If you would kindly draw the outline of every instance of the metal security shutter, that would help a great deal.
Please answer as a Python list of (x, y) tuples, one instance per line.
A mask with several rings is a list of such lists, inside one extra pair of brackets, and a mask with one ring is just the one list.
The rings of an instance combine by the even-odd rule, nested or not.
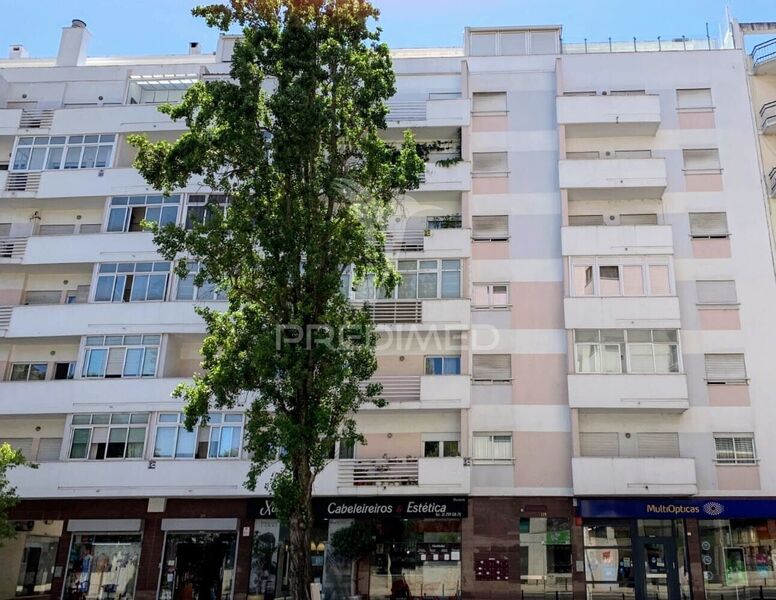
[(571, 215), (568, 217), (569, 221), (569, 226), (603, 226), (604, 222), (603, 215)]
[(478, 355), (473, 355), (472, 368), (473, 377), (474, 381), (494, 382), (511, 380), (511, 356), (507, 354), (501, 355)]
[(473, 224), (472, 238), (478, 240), (505, 240), (509, 238), (508, 225), (508, 216), (476, 216), (472, 217), (472, 226)]
[(717, 383), (724, 383), (745, 382), (747, 378), (745, 364), (744, 354), (706, 354), (705, 358), (706, 378), (708, 382)]
[(580, 442), (580, 452), (581, 456), (597, 457), (614, 457), (619, 456), (619, 438), (618, 433), (584, 432), (579, 434)]
[(28, 291), (25, 295), (25, 305), (42, 305), (59, 304), (62, 296), (62, 292), (58, 290), (43, 290), (39, 291)]
[(728, 226), (726, 212), (715, 212), (713, 213), (689, 213), (690, 231), (692, 237), (727, 237), (728, 233)]
[(71, 224), (66, 224), (62, 225), (40, 225), (38, 231), (38, 235), (68, 235), (74, 233), (75, 226)]
[(40, 438), (37, 457), (37, 461), (42, 462), (54, 462), (59, 460), (62, 443), (62, 438)]
[(505, 174), (508, 170), (508, 160), (506, 152), (490, 152), (486, 153), (473, 153), (473, 172), (491, 174), (501, 173)]
[(657, 214), (624, 214), (620, 216), (620, 223), (623, 225), (657, 225)]
[(123, 348), (111, 348), (109, 351), (105, 375), (107, 377), (120, 377), (122, 374), (126, 349), (122, 347)]
[(32, 452), (33, 438), (6, 438), (4, 439), (0, 438), (0, 444), (4, 443), (8, 443), (14, 450), (21, 451), (25, 458), (29, 459), (33, 459)]
[(507, 96), (505, 92), (498, 92), (494, 93), (473, 93), (473, 112), (477, 113), (484, 112), (507, 112)]
[(707, 88), (700, 88), (698, 89), (683, 89), (677, 90), (677, 108), (685, 110), (694, 109), (707, 109), (712, 107), (712, 100), (711, 89)]
[(718, 149), (715, 148), (711, 149), (687, 149), (683, 150), (684, 166), (684, 170), (719, 170), (721, 166)]
[(679, 440), (678, 433), (637, 433), (638, 457), (679, 457)]
[(735, 281), (731, 280), (722, 280), (718, 281), (707, 280), (703, 281), (696, 281), (696, 286), (698, 303), (705, 304), (735, 304), (738, 302), (737, 297)]

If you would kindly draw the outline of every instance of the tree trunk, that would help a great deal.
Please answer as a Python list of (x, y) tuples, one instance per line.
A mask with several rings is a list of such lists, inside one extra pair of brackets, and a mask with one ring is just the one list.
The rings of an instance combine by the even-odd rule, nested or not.
[(310, 551), (312, 518), (312, 476), (305, 460), (301, 460), (302, 465), (295, 465), (294, 470), (299, 486), (299, 502), (292, 510), (289, 517), (289, 556), (290, 560), (289, 589), (292, 600), (311, 600), (310, 584), (312, 583), (312, 575)]

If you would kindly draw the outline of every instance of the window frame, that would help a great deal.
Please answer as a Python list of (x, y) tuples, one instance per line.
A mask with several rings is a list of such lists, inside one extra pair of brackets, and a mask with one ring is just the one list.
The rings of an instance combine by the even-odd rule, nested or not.
[[(78, 377), (82, 379), (147, 379), (157, 377), (161, 366), (162, 346), (163, 339), (161, 334), (134, 334), (136, 335), (94, 336), (87, 336), (84, 340), (81, 367)], [(107, 370), (111, 349), (121, 349), (124, 348), (124, 357), (122, 362), (121, 375), (115, 376), (107, 376)], [(139, 375), (125, 374), (129, 351), (141, 349), (142, 353), (139, 363)], [(91, 355), (100, 352), (104, 353), (100, 375), (89, 375), (89, 370)], [(156, 349), (153, 374), (145, 374), (146, 360), (150, 349)], [(121, 338), (123, 343), (108, 343), (113, 338)], [(140, 343), (132, 342), (132, 338), (141, 338)], [(98, 338), (103, 338), (102, 343), (97, 343)], [(131, 339), (127, 342), (127, 338)]]
[[(642, 256), (638, 257), (606, 257), (574, 258), (570, 260), (571, 285), (569, 291), (571, 297), (582, 298), (621, 298), (668, 297), (676, 297), (673, 263), (670, 257), (652, 256)], [(617, 267), (619, 274), (619, 295), (605, 295), (601, 293), (601, 268)], [(592, 268), (592, 274), (593, 294), (578, 294), (575, 283), (575, 272), (577, 268)], [(626, 294), (625, 271), (629, 267), (641, 267), (642, 294)], [(665, 267), (667, 271), (668, 294), (653, 293), (654, 282), (651, 271), (651, 267)]]
[[(209, 298), (199, 298), (201, 291), (207, 289), (203, 286), (198, 286), (194, 281), (201, 268), (201, 263), (196, 261), (188, 261), (187, 267), (189, 271), (186, 277), (175, 276), (174, 286), (174, 301), (202, 302), (217, 301), (227, 301), (227, 293), (216, 288), (216, 286), (207, 282), (212, 288)], [(188, 284), (188, 280), (191, 280), (192, 298), (180, 298), (181, 284)]]
[[(750, 466), (759, 464), (759, 458), (757, 452), (757, 447), (755, 442), (754, 433), (714, 433), (713, 435), (715, 446), (715, 455), (714, 462), (718, 465), (729, 466), (733, 465), (738, 466)], [(720, 458), (720, 451), (717, 442), (722, 440), (730, 440), (732, 444), (732, 457), (729, 459)], [(750, 441), (752, 450), (750, 458), (738, 457), (739, 452), (736, 441), (742, 441), (744, 440)], [(742, 449), (741, 453), (745, 452)]]
[[(183, 412), (160, 411), (154, 421), (152, 460), (241, 460), (244, 451), (245, 419), (245, 413), (237, 411), (211, 411), (208, 415), (208, 421), (206, 425), (200, 420), (189, 433), (185, 426), (185, 416)], [(214, 442), (214, 432), (218, 431), (218, 435), (222, 434), (225, 428), (238, 429), (239, 448), (236, 455), (230, 456), (211, 456)], [(160, 430), (166, 429), (174, 430), (172, 452), (169, 456), (156, 454)], [(191, 456), (177, 456), (181, 431), (193, 435), (193, 452)], [(207, 444), (205, 456), (198, 456), (199, 446), (202, 442)], [(226, 417), (240, 416), (239, 425), (234, 424), (236, 420), (226, 422)], [(207, 431), (207, 441), (200, 441), (200, 435), (205, 427)], [(175, 422), (161, 420), (165, 417), (174, 417), (178, 418)]]
[[(104, 229), (105, 233), (125, 233), (136, 232), (130, 230), (133, 210), (141, 207), (145, 209), (143, 219), (160, 224), (166, 208), (175, 207), (175, 216), (173, 220), (165, 219), (164, 225), (170, 223), (174, 225), (179, 224), (183, 194), (172, 194), (168, 196), (161, 194), (148, 194), (146, 195), (112, 196), (107, 201)], [(119, 214), (123, 211), (121, 229), (111, 229), (113, 213)], [(157, 219), (148, 219), (148, 210), (159, 207), (159, 215)], [(141, 203), (139, 199), (145, 200)]]
[[(12, 382), (29, 382), (44, 381), (48, 380), (49, 370), (49, 362), (24, 361), (14, 362), (9, 364), (8, 377), (7, 381)], [(39, 367), (43, 365), (43, 376), (38, 379), (31, 379), (30, 376), (33, 371), (33, 367)], [(24, 378), (14, 378), (14, 371), (16, 367), (22, 367), (20, 366), (26, 367)]]
[[(400, 297), (399, 292), (401, 285), (396, 286), (389, 296), (384, 296), (384, 291), (375, 287), (373, 283), (373, 275), (367, 275), (357, 288), (353, 290), (352, 268), (348, 268), (343, 275), (343, 280), (347, 280), (348, 299), (355, 302), (404, 301), (416, 301), (442, 299), (461, 299), (463, 292), (463, 261), (459, 258), (440, 258), (438, 259), (399, 259), (394, 261), (394, 265), (400, 273), (406, 274), (410, 277), (415, 276), (415, 295), (411, 297)], [(421, 274), (427, 275), (436, 272), (436, 296), (419, 296), (418, 278)], [(458, 295), (454, 296), (446, 296), (442, 294), (444, 273), (457, 273), (458, 273), (457, 283)], [(415, 269), (401, 269), (401, 263), (409, 263), (415, 262)], [(445, 264), (453, 262), (457, 263), (457, 268), (445, 268)], [(432, 268), (422, 264), (435, 262), (436, 266)]]
[[(151, 419), (150, 412), (120, 412), (116, 413), (81, 413), (70, 415), (69, 422), (69, 435), (66, 456), (67, 461), (116, 461), (129, 460), (136, 461), (145, 460)], [(124, 449), (121, 457), (108, 457), (108, 448), (111, 443), (111, 430), (127, 429), (124, 441)], [(90, 458), (94, 435), (95, 429), (107, 429), (102, 457)], [(130, 445), (140, 443), (130, 441), (130, 433), (132, 429), (144, 431), (141, 451), (138, 456), (127, 456)], [(85, 443), (85, 456), (73, 457), (73, 447), (75, 443), (76, 431), (88, 431), (88, 436)], [(123, 423), (112, 421), (120, 415), (127, 415), (127, 421)], [(90, 423), (77, 423), (76, 420), (88, 415)], [(95, 422), (95, 417), (107, 417), (107, 422)], [(133, 423), (134, 417), (139, 419)]]
[[(9, 170), (13, 172), (24, 173), (58, 170), (101, 169), (112, 167), (118, 140), (118, 133), (97, 133), (95, 134), (63, 135), (59, 136), (19, 136), (15, 137), (11, 159), (9, 163)], [(35, 150), (43, 150), (43, 156), (40, 168), (29, 168)], [(94, 155), (91, 159), (93, 164), (84, 166), (87, 149), (95, 148)], [(19, 166), (20, 152), (30, 149), (24, 166)], [(78, 149), (77, 154), (76, 166), (67, 167), (68, 162), (74, 159), (74, 153), (70, 151)], [(98, 166), (97, 159), (104, 148), (108, 148), (107, 157), (103, 156)], [(50, 167), (52, 160), (56, 161), (57, 167)], [(98, 139), (85, 141), (94, 137)], [(34, 143), (40, 140), (41, 143)], [(112, 138), (103, 140), (102, 138)], [(58, 158), (54, 158), (58, 153)], [(46, 142), (42, 143), (43, 138)]]
[[(479, 310), (503, 310), (511, 308), (510, 299), (510, 286), (508, 282), (503, 282), (501, 283), (473, 283), (472, 286), (473, 290), (472, 299), (472, 308)], [(506, 302), (502, 304), (493, 302), (494, 293), (493, 288), (498, 286), (502, 286), (506, 288)], [(476, 288), (483, 288), (484, 286), (488, 303), (489, 304), (476, 304), (477, 300)]]
[[(574, 361), (574, 375), (671, 375), (684, 373), (680, 338), (678, 329), (636, 329), (573, 329)], [(653, 366), (653, 371), (634, 371), (632, 365), (633, 346), (646, 346), (650, 346)], [(657, 371), (658, 355), (655, 350), (656, 346), (662, 346), (675, 347), (677, 371)], [(598, 366), (596, 370), (588, 371), (579, 371), (580, 361), (580, 349), (583, 345), (597, 348), (591, 355)], [(603, 359), (606, 354), (605, 349), (617, 345), (620, 353), (619, 371), (605, 371), (603, 367), (606, 363)], [(650, 341), (635, 341), (629, 340), (629, 331), (649, 332)], [(674, 332), (677, 341), (655, 341), (655, 332)], [(577, 341), (579, 331), (596, 332), (597, 341)], [(622, 341), (602, 340), (604, 331), (609, 332), (622, 332)]]
[[(172, 261), (135, 261), (133, 262), (114, 262), (98, 263), (95, 267), (91, 297), (93, 303), (107, 303), (166, 302), (170, 292), (170, 284), (172, 272)], [(161, 298), (147, 298), (151, 282), (151, 278), (160, 276), (164, 275), (164, 288)], [(143, 299), (133, 299), (135, 292), (135, 284), (139, 277), (147, 277)], [(109, 299), (97, 299), (100, 291), (100, 282), (104, 280), (112, 279)], [(151, 265), (150, 270), (138, 270), (138, 265)], [(166, 271), (162, 268), (157, 269), (157, 265), (162, 266), (166, 265)], [(117, 282), (120, 280), (124, 281), (119, 288)], [(127, 286), (129, 277), (132, 277), (131, 283)], [(123, 265), (132, 265), (132, 270)], [(117, 300), (117, 292), (121, 289)], [(124, 299), (129, 293), (129, 299)]]
[[(424, 376), (453, 376), (461, 374), (461, 354), (456, 355), (428, 355), (424, 357)], [(439, 373), (433, 372), (429, 372), (430, 361), (434, 361), (438, 359), (442, 361), (442, 371)], [(446, 372), (448, 363), (457, 364), (457, 368), (453, 369), (457, 372), (449, 373)]]
[[(472, 432), (471, 457), (472, 463), (477, 464), (510, 464), (515, 461), (514, 450), (514, 435), (510, 432)], [(495, 458), (495, 438), (509, 438), (510, 457)], [(488, 456), (475, 456), (475, 448), (477, 447), (476, 438), (483, 438), (488, 440)]]
[[(432, 434), (426, 434), (422, 435), (421, 446), (421, 456), (424, 458), (457, 458), (461, 457), (461, 437), (459, 433), (436, 433)], [(437, 443), (437, 451), (436, 455), (427, 453), (426, 444), (433, 444)], [(450, 454), (447, 453), (445, 444), (455, 443), (456, 450)]]

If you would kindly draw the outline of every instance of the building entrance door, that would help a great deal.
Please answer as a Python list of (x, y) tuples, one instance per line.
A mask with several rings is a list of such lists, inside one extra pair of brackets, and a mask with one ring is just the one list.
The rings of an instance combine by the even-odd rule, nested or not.
[(638, 538), (636, 545), (636, 553), (637, 597), (646, 600), (681, 600), (679, 582), (677, 562), (677, 551), (674, 539), (669, 537), (650, 537), (646, 538)]
[(203, 533), (170, 533), (167, 537), (163, 570), (160, 588), (159, 600), (232, 600), (236, 535), (232, 533)]

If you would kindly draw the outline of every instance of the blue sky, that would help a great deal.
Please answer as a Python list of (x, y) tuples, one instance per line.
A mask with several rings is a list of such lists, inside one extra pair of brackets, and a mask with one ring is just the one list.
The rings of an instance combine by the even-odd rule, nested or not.
[[(615, 40), (646, 39), (704, 36), (707, 21), (714, 37), (724, 23), (725, 5), (741, 21), (776, 20), (776, 9), (772, 0), (652, 0), (648, 2), (621, 0), (373, 0), (382, 12), (383, 38), (393, 47), (460, 45), (464, 25), (506, 25), (563, 24), (565, 41), (605, 40), (610, 36)], [(4, 56), (10, 44), (23, 43), (33, 56), (52, 56), (56, 53), (60, 28), (76, 17), (86, 21), (93, 37), (88, 54), (95, 56), (184, 53), (189, 41), (200, 41), (206, 53), (214, 49), (217, 35), (189, 14), (192, 7), (208, 0), (0, 0), (3, 16), (0, 20), (0, 56)]]

